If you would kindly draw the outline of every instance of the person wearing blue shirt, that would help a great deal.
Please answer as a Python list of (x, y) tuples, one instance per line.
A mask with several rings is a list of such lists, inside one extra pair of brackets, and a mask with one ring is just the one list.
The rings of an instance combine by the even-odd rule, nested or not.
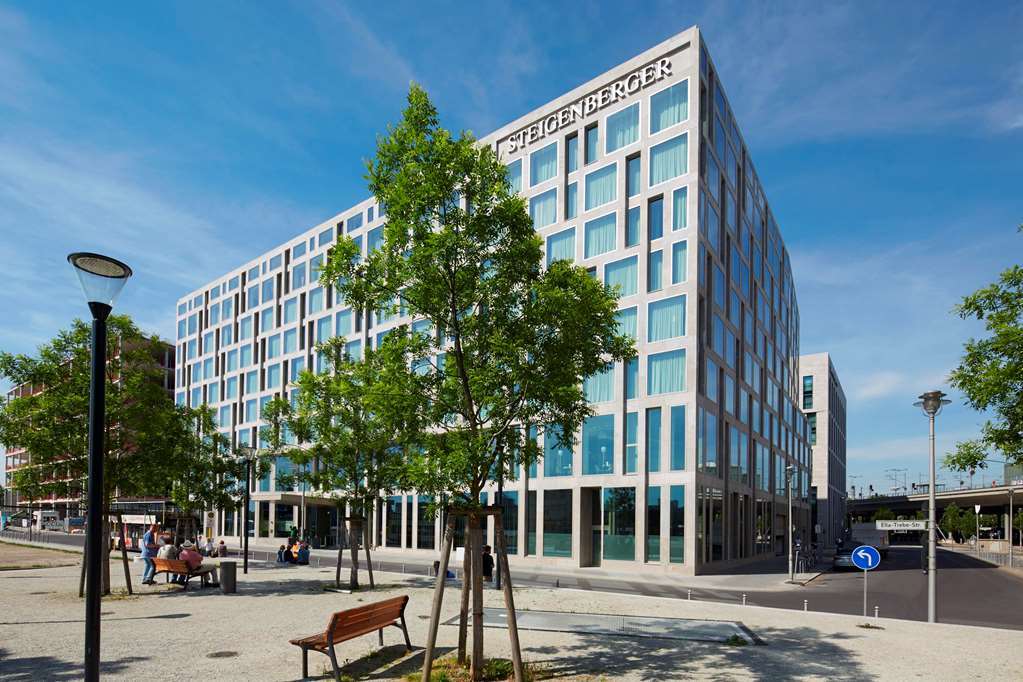
[(157, 538), (159, 530), (159, 524), (153, 523), (150, 528), (143, 536), (141, 545), (141, 556), (145, 565), (142, 578), (142, 584), (149, 585), (155, 584), (155, 563), (153, 559), (157, 554), (158, 551)]

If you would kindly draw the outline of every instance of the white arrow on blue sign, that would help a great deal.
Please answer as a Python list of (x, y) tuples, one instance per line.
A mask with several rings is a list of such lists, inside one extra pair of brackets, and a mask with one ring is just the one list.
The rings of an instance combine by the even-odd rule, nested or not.
[(856, 567), (866, 571), (872, 570), (878, 566), (880, 562), (880, 555), (877, 549), (871, 546), (860, 546), (853, 550), (852, 555), (852, 561)]

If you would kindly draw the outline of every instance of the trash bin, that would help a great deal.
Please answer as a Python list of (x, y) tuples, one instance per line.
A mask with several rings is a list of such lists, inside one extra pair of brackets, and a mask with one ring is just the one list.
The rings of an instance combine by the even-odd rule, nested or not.
[(220, 573), (219, 577), (221, 589), (224, 594), (236, 593), (237, 562), (233, 561), (222, 561), (220, 564)]

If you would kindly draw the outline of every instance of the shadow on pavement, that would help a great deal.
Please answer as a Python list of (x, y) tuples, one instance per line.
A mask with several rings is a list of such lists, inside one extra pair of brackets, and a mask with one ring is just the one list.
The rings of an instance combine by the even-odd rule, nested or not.
[(578, 634), (578, 643), (571, 647), (536, 646), (523, 648), (523, 656), (533, 662), (542, 662), (555, 676), (586, 675), (604, 679), (614, 679), (628, 674), (646, 680), (663, 680), (696, 677), (703, 679), (731, 680), (737, 677), (770, 680), (793, 679), (863, 680), (865, 675), (855, 655), (839, 646), (836, 642), (855, 637), (844, 633), (826, 635), (812, 628), (795, 627), (791, 628), (761, 628), (755, 632), (768, 646), (733, 646), (699, 642)]
[[(5, 680), (21, 681), (36, 680), (80, 680), (83, 676), (82, 662), (71, 662), (48, 656), (40, 656), (17, 658), (11, 658), (7, 650), (0, 648), (0, 677)], [(101, 662), (100, 669), (101, 676), (123, 672), (133, 663), (147, 659), (143, 657), (130, 656), (115, 660), (106, 660)]]

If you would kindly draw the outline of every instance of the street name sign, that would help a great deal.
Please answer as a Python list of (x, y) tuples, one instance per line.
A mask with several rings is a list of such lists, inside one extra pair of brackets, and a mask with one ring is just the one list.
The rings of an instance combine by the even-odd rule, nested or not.
[(876, 520), (876, 530), (900, 531), (913, 530), (927, 530), (927, 520)]

